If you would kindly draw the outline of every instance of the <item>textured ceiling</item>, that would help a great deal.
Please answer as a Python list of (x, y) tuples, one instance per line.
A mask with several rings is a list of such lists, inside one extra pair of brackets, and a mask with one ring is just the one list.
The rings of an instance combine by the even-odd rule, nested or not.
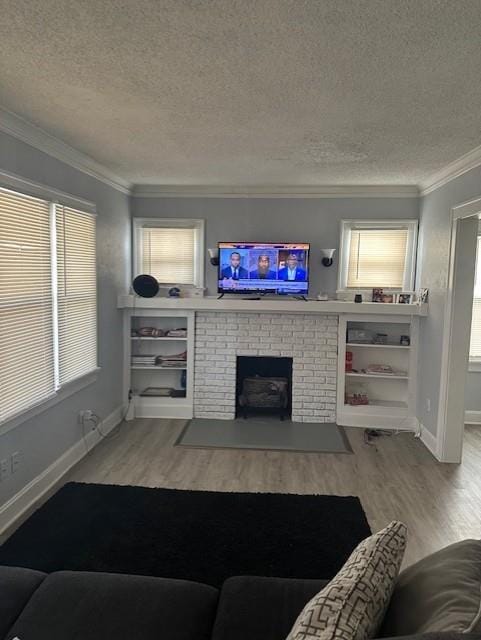
[(481, 143), (481, 0), (0, 0), (0, 104), (91, 157), (134, 183), (236, 185), (415, 184)]

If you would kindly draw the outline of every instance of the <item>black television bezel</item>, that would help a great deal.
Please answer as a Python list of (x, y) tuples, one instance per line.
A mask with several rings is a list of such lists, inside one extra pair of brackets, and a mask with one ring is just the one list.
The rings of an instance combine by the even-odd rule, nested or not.
[[(239, 295), (254, 294), (258, 293), (263, 294), (269, 294), (283, 296), (307, 296), (309, 291), (310, 283), (310, 258), (311, 242), (262, 242), (258, 241), (254, 242), (250, 241), (237, 242), (229, 241), (219, 241), (217, 245), (219, 260), (217, 268), (217, 294), (228, 294)], [(279, 293), (278, 290), (274, 290), (269, 288), (263, 289), (256, 289), (252, 288), (244, 289), (226, 290), (219, 286), (222, 263), (221, 264), (220, 255), (221, 244), (241, 244), (250, 245), (261, 244), (270, 245), (303, 244), (308, 246), (308, 260), (309, 258), (308, 272), (307, 287), (305, 291), (293, 293), (293, 292)]]

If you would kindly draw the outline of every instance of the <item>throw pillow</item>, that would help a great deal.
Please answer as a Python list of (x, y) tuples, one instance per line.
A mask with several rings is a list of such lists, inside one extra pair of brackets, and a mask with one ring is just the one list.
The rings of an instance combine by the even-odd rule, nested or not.
[(365, 640), (376, 635), (387, 607), (402, 560), (406, 544), (407, 531), (405, 525), (399, 522), (393, 522), (384, 529), (366, 539), (358, 545), (337, 575), (304, 607), (286, 640), (309, 640), (313, 639), (332, 640)]
[(433, 632), (481, 632), (481, 540), (466, 540), (447, 547), (423, 559), (402, 572), (395, 587), (381, 630), (382, 637), (402, 635), (421, 634)]

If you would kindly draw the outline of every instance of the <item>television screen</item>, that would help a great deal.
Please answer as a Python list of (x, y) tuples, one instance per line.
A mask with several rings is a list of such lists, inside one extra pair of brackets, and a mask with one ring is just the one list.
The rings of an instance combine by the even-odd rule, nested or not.
[(307, 295), (309, 279), (309, 243), (248, 243), (222, 242), (218, 244), (219, 252), (218, 293), (241, 293), (256, 292), (301, 295)]

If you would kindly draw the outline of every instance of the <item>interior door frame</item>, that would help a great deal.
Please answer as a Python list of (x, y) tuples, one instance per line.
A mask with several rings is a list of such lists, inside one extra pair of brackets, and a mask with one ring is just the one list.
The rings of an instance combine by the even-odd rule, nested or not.
[(443, 462), (461, 463), (464, 431), (465, 392), (469, 355), (470, 333), (476, 257), (476, 233), (472, 242), (467, 245), (460, 245), (463, 238), (462, 222), (472, 218), (476, 220), (481, 217), (481, 197), (457, 205), (451, 209), (451, 225), (447, 289), (445, 309), (439, 405), (438, 412), (437, 437), (438, 458)]

